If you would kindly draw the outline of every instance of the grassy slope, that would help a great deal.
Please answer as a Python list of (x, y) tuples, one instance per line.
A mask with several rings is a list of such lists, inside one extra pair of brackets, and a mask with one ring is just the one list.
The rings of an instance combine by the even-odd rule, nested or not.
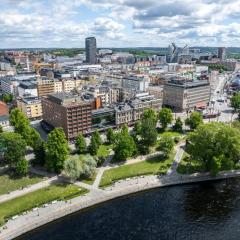
[(167, 171), (170, 167), (172, 163), (174, 158), (175, 152), (173, 151), (167, 159), (163, 159), (163, 158), (164, 157), (160, 156), (134, 164), (125, 165), (107, 170), (105, 171), (103, 175), (100, 183), (100, 187), (103, 187), (111, 184), (121, 179), (125, 179), (131, 177), (143, 175), (149, 175), (166, 174)]
[(28, 176), (24, 177), (19, 177), (14, 174), (15, 173), (10, 171), (0, 176), (0, 195), (8, 193), (26, 186), (29, 185), (35, 184), (43, 180), (43, 178), (44, 177), (33, 174), (29, 174)]
[(33, 208), (58, 199), (70, 199), (79, 195), (83, 194), (87, 192), (87, 190), (83, 189), (81, 189), (75, 185), (67, 184), (56, 184), (50, 186), (16, 198), (6, 202), (0, 204), (0, 224), (2, 224), (8, 219), (13, 216), (21, 213), (31, 209)]

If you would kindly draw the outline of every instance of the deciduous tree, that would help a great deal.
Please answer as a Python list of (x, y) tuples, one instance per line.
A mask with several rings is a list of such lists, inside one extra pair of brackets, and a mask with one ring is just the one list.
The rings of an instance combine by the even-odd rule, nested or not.
[(163, 129), (166, 129), (168, 124), (171, 124), (173, 119), (172, 113), (171, 109), (167, 108), (162, 108), (160, 112), (159, 113), (159, 120)]
[(201, 124), (203, 123), (203, 119), (202, 115), (198, 112), (192, 112), (190, 116), (190, 117), (185, 120), (185, 124), (190, 127), (190, 129), (194, 130), (195, 129)]
[(55, 128), (48, 136), (48, 140), (46, 146), (46, 166), (47, 166), (49, 170), (59, 173), (63, 170), (65, 160), (66, 160), (69, 153), (68, 143), (65, 136), (64, 132), (62, 128)]

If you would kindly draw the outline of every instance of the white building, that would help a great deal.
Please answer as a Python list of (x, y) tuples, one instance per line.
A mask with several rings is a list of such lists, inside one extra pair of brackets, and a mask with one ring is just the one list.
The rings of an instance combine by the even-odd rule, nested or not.
[(141, 91), (143, 92), (147, 91), (150, 81), (150, 79), (149, 78), (144, 76), (144, 77), (131, 76), (127, 76), (122, 79), (122, 87), (125, 88), (137, 91)]

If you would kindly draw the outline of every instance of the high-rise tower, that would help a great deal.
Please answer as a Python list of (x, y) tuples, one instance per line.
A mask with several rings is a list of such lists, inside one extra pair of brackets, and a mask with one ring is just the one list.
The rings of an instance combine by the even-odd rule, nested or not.
[(88, 37), (90, 38), (86, 38), (85, 41), (86, 58), (86, 62), (90, 64), (96, 64), (96, 53), (97, 49), (96, 38), (94, 37)]

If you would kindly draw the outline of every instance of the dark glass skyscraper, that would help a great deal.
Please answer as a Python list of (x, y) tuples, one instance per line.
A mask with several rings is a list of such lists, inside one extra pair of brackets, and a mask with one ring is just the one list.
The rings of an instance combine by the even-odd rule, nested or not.
[(85, 41), (86, 58), (86, 62), (90, 64), (96, 64), (96, 53), (97, 49), (96, 42), (96, 38), (94, 37), (88, 37), (90, 38), (86, 38)]

